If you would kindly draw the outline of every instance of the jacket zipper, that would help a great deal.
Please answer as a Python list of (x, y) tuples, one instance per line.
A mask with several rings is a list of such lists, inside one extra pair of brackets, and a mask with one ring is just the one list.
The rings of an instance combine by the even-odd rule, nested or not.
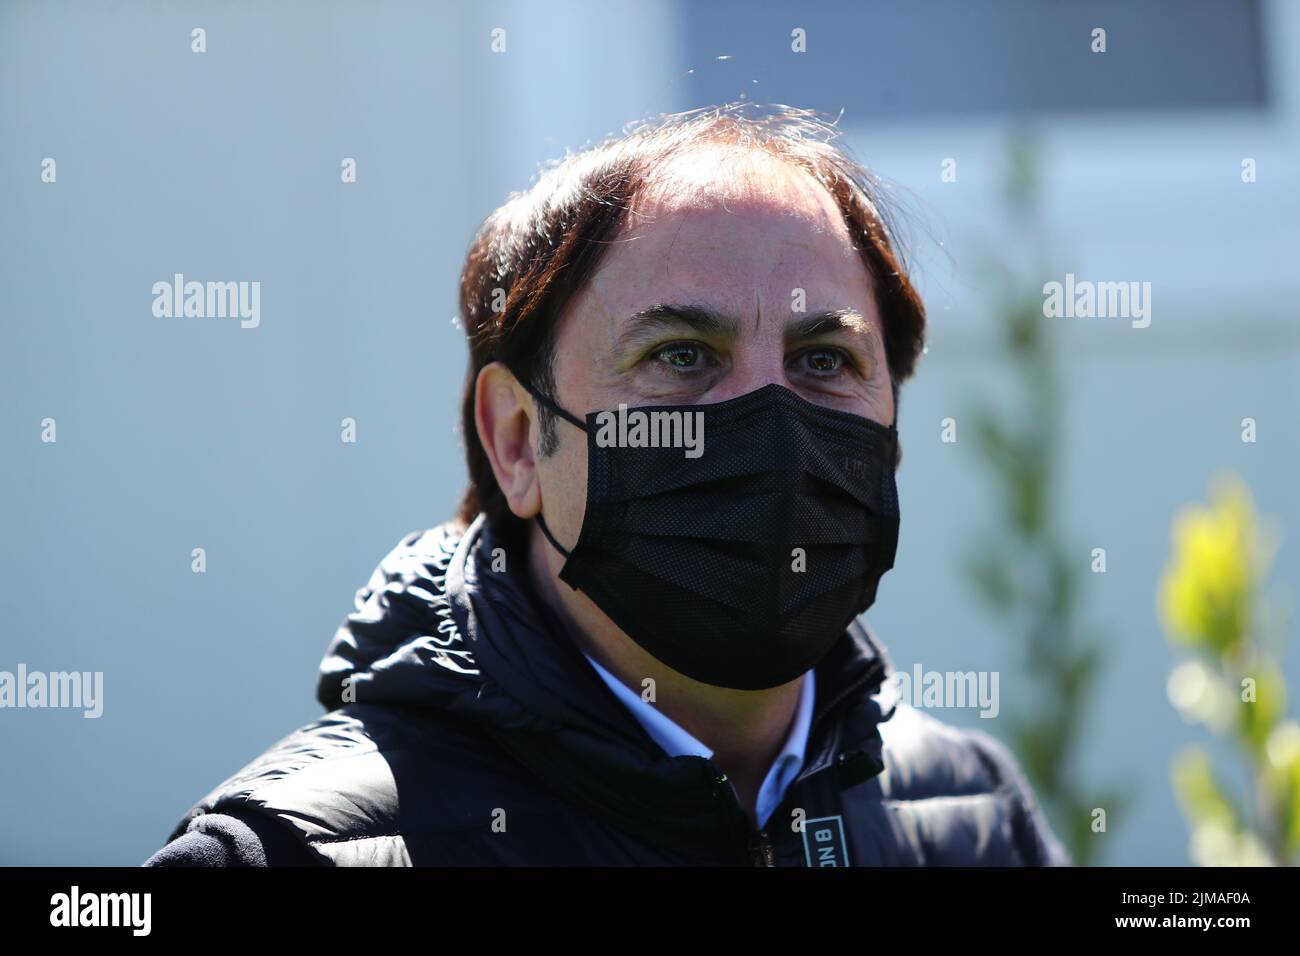
[[(774, 849), (766, 828), (757, 828), (741, 807), (734, 789), (725, 773), (719, 772), (714, 775), (715, 795), (723, 795), (728, 799), (731, 812), (746, 833), (749, 862), (755, 866), (776, 867)], [(876, 677), (879, 671), (883, 669), (883, 663), (877, 660), (862, 676), (839, 693), (815, 715), (809, 730), (810, 741), (814, 732), (829, 714), (844, 700)]]
[(775, 853), (766, 829), (756, 828), (740, 805), (734, 789), (725, 773), (719, 773), (714, 776), (715, 788), (715, 795), (723, 796), (729, 800), (729, 808), (737, 822), (744, 828), (747, 839), (747, 848), (749, 861), (753, 866), (775, 867)]

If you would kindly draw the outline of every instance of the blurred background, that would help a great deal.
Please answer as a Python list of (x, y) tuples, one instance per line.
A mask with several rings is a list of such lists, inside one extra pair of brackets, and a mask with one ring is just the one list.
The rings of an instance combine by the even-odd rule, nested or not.
[[(6, 3), (0, 7), (0, 550), (0, 670), (104, 672), (103, 717), (88, 721), (76, 710), (0, 709), (0, 864), (136, 865), (156, 850), (192, 803), (275, 740), (320, 714), (313, 687), (324, 648), (375, 564), (405, 533), (449, 518), (465, 477), (456, 419), (466, 353), (455, 315), (459, 264), (476, 226), (540, 165), (646, 116), (739, 100), (793, 104), (837, 116), (848, 148), (884, 179), (931, 320), (928, 351), (902, 396), (901, 545), (869, 620), (901, 670), (1000, 672), (1000, 716), (950, 708), (935, 716), (1009, 741), (1079, 862), (1146, 865), (1279, 858), (1300, 843), (1300, 745), (1282, 689), (1299, 687), (1292, 587), (1300, 576), (1300, 170), (1300, 6), (1287, 0), (1100, 2), (599, 2), (541, 3)], [(1198, 624), (1171, 527), (1188, 502), (1206, 502), (1219, 475), (1235, 475), (1279, 543), (1270, 568), (1254, 563), (1233, 599), (1258, 603), (1235, 632)], [(262, 282), (261, 321), (155, 319), (151, 284), (172, 277)], [(1091, 281), (1151, 282), (1151, 325), (1121, 319), (1043, 318), (1042, 285), (1070, 274)], [(1269, 674), (1267, 719), (1210, 720), (1207, 693), (1233, 690), (1242, 670)], [(1205, 587), (1254, 539), (1227, 533)], [(356, 420), (356, 443), (340, 441), (342, 419)], [(206, 53), (191, 52), (192, 29), (206, 30)], [(341, 182), (343, 159), (356, 159), (356, 183)], [(206, 573), (192, 573), (192, 549), (205, 549)], [(41, 182), (44, 159), (57, 161), (57, 182)], [(41, 441), (44, 419), (56, 421), (57, 442)]]

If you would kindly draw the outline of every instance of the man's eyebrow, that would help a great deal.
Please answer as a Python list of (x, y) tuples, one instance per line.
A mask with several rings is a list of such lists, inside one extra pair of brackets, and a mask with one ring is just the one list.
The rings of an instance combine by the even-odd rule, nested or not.
[[(666, 332), (688, 330), (704, 338), (731, 339), (738, 337), (740, 329), (738, 320), (708, 307), (694, 304), (659, 304), (634, 312), (623, 323), (624, 327), (616, 339), (615, 350), (621, 352), (656, 338)], [(810, 314), (788, 324), (783, 333), (788, 343), (837, 331), (864, 332), (870, 335), (871, 326), (856, 309), (847, 308)]]
[(870, 333), (870, 325), (857, 310), (848, 308), (812, 314), (786, 326), (785, 337), (787, 342), (813, 337), (830, 332), (843, 330)]
[(625, 320), (615, 343), (616, 349), (620, 351), (630, 346), (652, 339), (666, 331), (686, 329), (708, 338), (734, 338), (739, 332), (739, 326), (735, 319), (704, 306), (689, 304), (658, 304), (634, 313)]

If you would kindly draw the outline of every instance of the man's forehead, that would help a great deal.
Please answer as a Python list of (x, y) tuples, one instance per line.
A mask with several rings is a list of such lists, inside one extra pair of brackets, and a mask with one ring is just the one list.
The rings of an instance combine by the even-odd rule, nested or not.
[(746, 328), (781, 337), (787, 326), (816, 312), (848, 309), (863, 316), (868, 327), (877, 321), (869, 273), (852, 241), (835, 200), (805, 171), (756, 150), (720, 152), (700, 147), (676, 158), (651, 178), (652, 188), (638, 199), (622, 229), (606, 251), (601, 264), (566, 312), (566, 319), (580, 316), (581, 335), (599, 333), (612, 348), (645, 311), (661, 305), (696, 305), (743, 322)]
[(788, 300), (794, 287), (811, 293), (816, 286), (863, 287), (870, 282), (835, 200), (806, 172), (757, 150), (720, 152), (702, 150), (689, 152), (654, 175), (655, 190), (637, 201), (592, 281), (603, 297), (623, 310), (652, 304), (647, 300), (673, 295), (677, 300), (708, 297), (714, 306), (751, 312), (755, 295), (771, 309), (774, 295)]
[(791, 216), (789, 212), (760, 206), (749, 214), (736, 208), (680, 214), (640, 227), (639, 231), (612, 245), (603, 263), (579, 297), (615, 325), (627, 321), (635, 312), (663, 302), (696, 303), (750, 320), (758, 314), (780, 316), (816, 308), (856, 308), (866, 316), (872, 312), (870, 275), (857, 250), (843, 237)]
[(808, 171), (763, 150), (710, 144), (693, 148), (664, 160), (651, 171), (647, 181), (639, 191), (623, 229), (623, 235), (644, 233), (647, 224), (704, 212), (717, 211), (732, 215), (787, 217), (801, 218), (823, 229), (838, 225), (840, 234), (847, 240), (847, 229), (833, 197)]

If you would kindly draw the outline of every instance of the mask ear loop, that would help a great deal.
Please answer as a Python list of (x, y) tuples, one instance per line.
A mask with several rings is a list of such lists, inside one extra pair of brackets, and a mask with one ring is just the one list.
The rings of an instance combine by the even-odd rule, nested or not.
[(550, 543), (567, 561), (571, 556), (571, 552), (561, 546), (549, 530), (540, 512), (534, 517), (543, 533)]
[[(538, 402), (585, 432), (589, 431), (585, 423), (559, 405), (535, 387), (528, 379), (517, 376), (517, 380)], [(534, 518), (550, 544), (567, 560), (571, 557), (571, 552), (560, 545), (549, 529), (540, 511)]]
[(537, 401), (585, 432), (588, 428), (584, 422), (560, 406), (539, 390), (528, 380), (524, 378), (517, 378), (520, 383)]

